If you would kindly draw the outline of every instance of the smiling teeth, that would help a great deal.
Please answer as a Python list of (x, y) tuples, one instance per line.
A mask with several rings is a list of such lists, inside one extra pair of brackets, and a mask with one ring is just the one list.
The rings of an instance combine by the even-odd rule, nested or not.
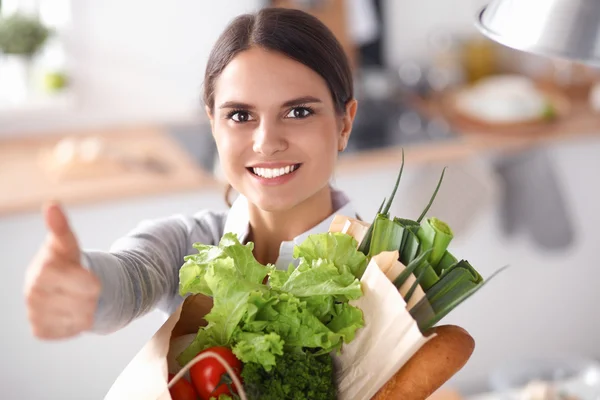
[(273, 169), (269, 168), (252, 168), (253, 173), (261, 177), (266, 178), (274, 178), (293, 172), (297, 167), (293, 165)]

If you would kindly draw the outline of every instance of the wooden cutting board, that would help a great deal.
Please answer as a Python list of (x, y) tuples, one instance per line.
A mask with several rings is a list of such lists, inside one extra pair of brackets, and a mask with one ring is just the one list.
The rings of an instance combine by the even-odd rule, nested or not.
[[(141, 127), (81, 132), (70, 135), (62, 134), (0, 140), (0, 215), (18, 212), (35, 211), (47, 200), (55, 199), (67, 204), (77, 204), (120, 199), (135, 196), (151, 195), (185, 190), (216, 189), (220, 186), (209, 174), (201, 169), (175, 141), (157, 128)], [(99, 138), (106, 147), (118, 151), (121, 155), (117, 160), (101, 157), (93, 162), (71, 163), (69, 168), (57, 168), (56, 159), (52, 158), (57, 144), (66, 137), (79, 138)]]

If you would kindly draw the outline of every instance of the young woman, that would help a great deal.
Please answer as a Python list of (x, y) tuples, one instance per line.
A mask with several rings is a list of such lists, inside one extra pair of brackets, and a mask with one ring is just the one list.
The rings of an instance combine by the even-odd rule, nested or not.
[(25, 291), (29, 318), (34, 335), (43, 339), (69, 338), (83, 332), (108, 333), (116, 331), (157, 307), (171, 315), (184, 300), (178, 295), (178, 273), (184, 256), (195, 253), (192, 243), (217, 244), (224, 233), (234, 231), (242, 242), (253, 241), (255, 258), (262, 263), (273, 263), (285, 269), (292, 260), (292, 247), (314, 232), (326, 232), (335, 214), (355, 216), (352, 206), (345, 194), (331, 187), (330, 182), (339, 152), (344, 150), (348, 142), (358, 104), (354, 98), (352, 73), (343, 50), (331, 32), (315, 18), (301, 11), (267, 8), (254, 15), (243, 15), (234, 20), (217, 41), (208, 61), (205, 74), (204, 99), (224, 174), (230, 184), (240, 195), (227, 212), (203, 210), (192, 216), (175, 216), (143, 223), (128, 235), (116, 241), (109, 252), (81, 251), (59, 204), (49, 204), (44, 211), (49, 235), (29, 268)]

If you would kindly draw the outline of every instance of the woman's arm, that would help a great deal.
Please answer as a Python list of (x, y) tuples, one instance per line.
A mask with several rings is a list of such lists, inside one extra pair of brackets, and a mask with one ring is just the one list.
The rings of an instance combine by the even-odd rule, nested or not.
[(144, 222), (128, 234), (115, 242), (108, 252), (96, 251), (86, 251), (82, 253), (82, 265), (92, 271), (101, 281), (102, 289), (92, 332), (106, 334), (121, 329), (131, 322), (158, 307), (167, 312), (172, 312), (179, 304), (178, 292), (179, 270), (184, 262), (184, 257), (193, 252), (192, 244), (197, 242), (214, 245), (221, 235), (225, 213), (219, 213), (204, 211), (192, 217), (177, 216)]

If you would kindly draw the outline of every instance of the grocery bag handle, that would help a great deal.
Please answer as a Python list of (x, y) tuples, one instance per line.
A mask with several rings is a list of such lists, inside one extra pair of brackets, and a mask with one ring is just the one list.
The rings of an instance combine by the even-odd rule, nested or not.
[(213, 357), (223, 365), (230, 377), (231, 377), (241, 399), (242, 400), (247, 400), (247, 397), (245, 393), (242, 385), (240, 381), (236, 375), (233, 369), (227, 362), (227, 361), (218, 354), (212, 351), (206, 351), (199, 354), (195, 357), (178, 372), (171, 380), (168, 385), (169, 389), (183, 376), (187, 373), (192, 366), (198, 362), (206, 358)]

